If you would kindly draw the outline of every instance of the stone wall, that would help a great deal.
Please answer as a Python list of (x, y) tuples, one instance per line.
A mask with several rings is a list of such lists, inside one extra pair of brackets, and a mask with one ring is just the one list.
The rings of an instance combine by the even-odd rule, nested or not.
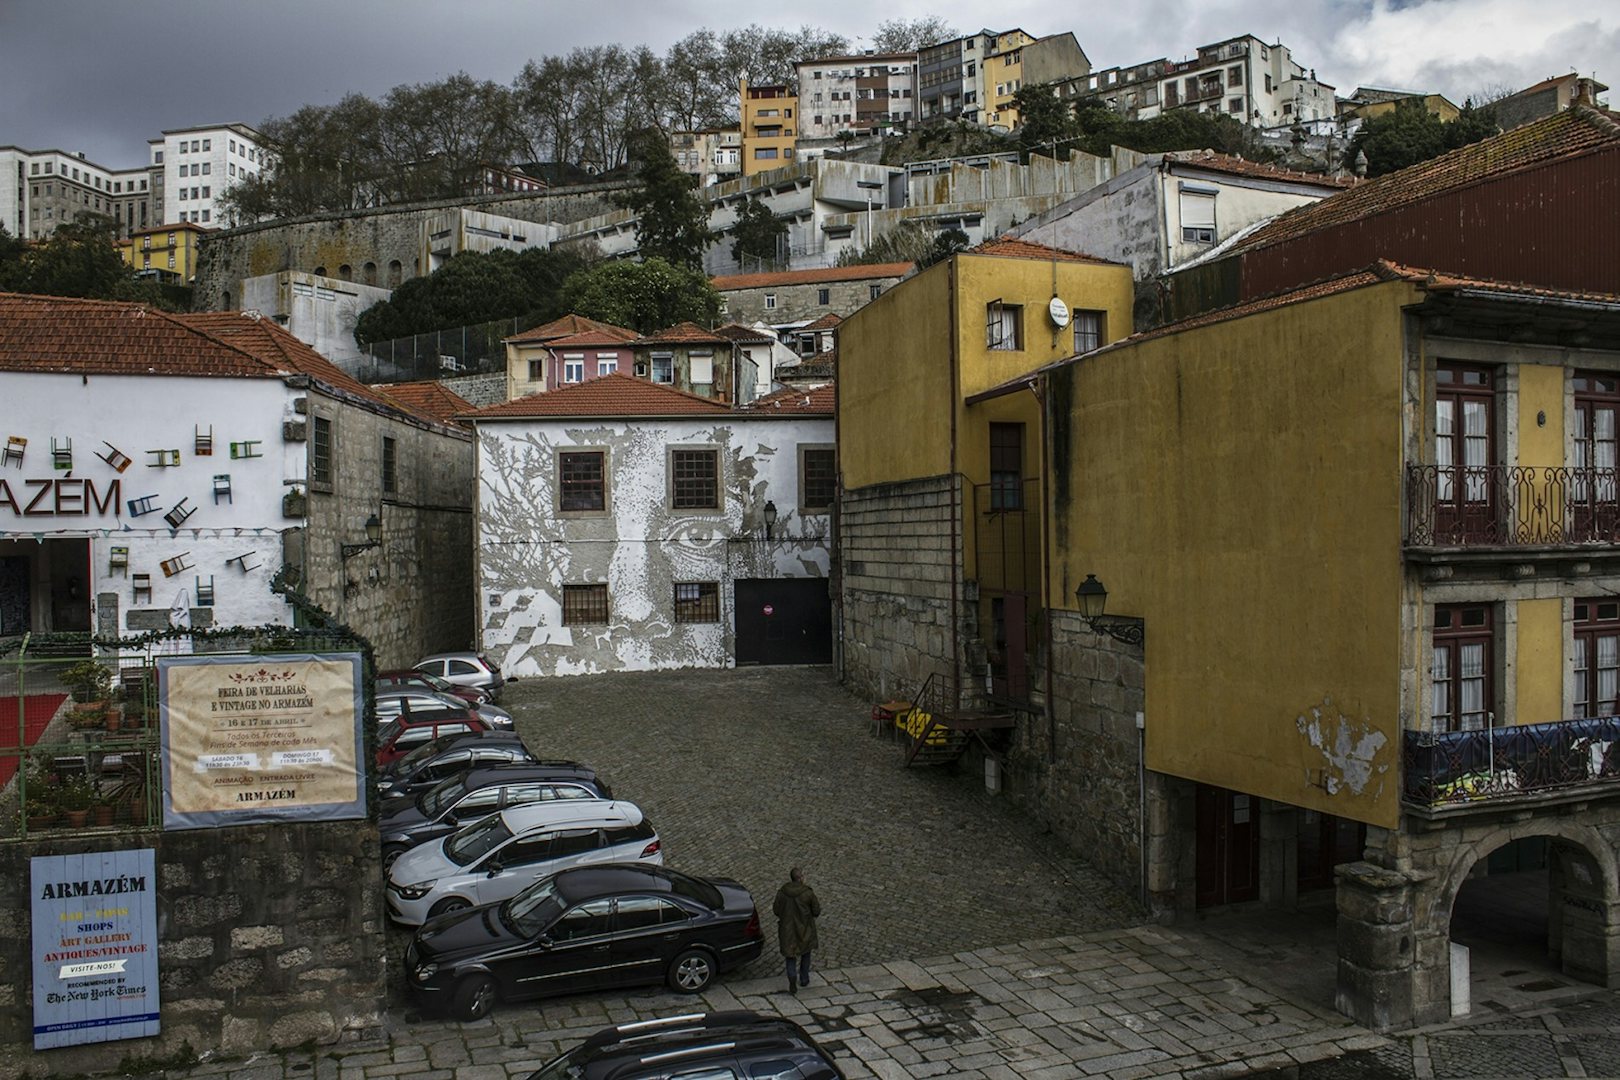
[[(839, 504), (841, 635), (844, 677), (854, 693), (877, 701), (914, 696), (931, 673), (949, 677), (953, 669), (952, 576), (959, 573), (951, 536), (953, 505), (959, 510), (962, 497), (955, 477), (942, 476), (844, 491)], [(957, 581), (957, 612), (965, 614), (970, 606), (960, 600), (961, 582)]]
[[(0, 881), (5, 882), (0, 947), (0, 1078), (77, 1075), (175, 1061), (206, 1050), (224, 1056), (374, 1035), (382, 1024), (385, 993), (385, 935), (379, 847), (375, 825), (368, 821), (268, 825), (79, 839), (51, 839), (0, 846)], [(157, 871), (161, 1033), (155, 1037), (35, 1052), (32, 1047), (29, 858), (107, 850), (120, 842), (154, 848)]]
[(610, 196), (624, 185), (616, 182), (566, 188), (529, 195), (511, 194), (398, 205), (360, 211), (332, 212), (272, 221), (211, 234), (202, 241), (194, 298), (195, 310), (231, 310), (241, 307), (240, 282), (247, 278), (293, 270), (340, 276), (340, 266), (350, 266), (353, 280), (363, 281), (362, 269), (369, 262), (376, 268), (376, 286), (390, 288), (423, 273), (421, 225), (444, 208), (466, 207), (533, 222), (571, 222), (611, 209)]
[[(474, 636), (473, 524), (474, 454), (470, 431), (415, 423), (312, 392), (309, 412), (332, 419), (333, 484), (310, 487), (304, 554), (309, 596), (372, 641), (379, 669), (407, 666), (432, 652), (472, 648)], [(364, 523), (373, 512), (380, 514), (384, 532), (380, 545), (342, 560), (341, 545), (365, 542)], [(395, 439), (397, 490), (386, 494), (382, 488), (382, 438)]]
[(474, 406), (480, 408), (506, 401), (507, 376), (503, 372), (494, 374), (463, 376), (439, 380), (444, 386)]
[[(886, 292), (902, 279), (898, 276), (842, 281), (829, 281), (729, 290), (722, 291), (724, 317), (729, 321), (749, 325), (761, 322), (775, 325), (814, 320), (830, 313), (847, 318), (872, 300), (872, 287)], [(821, 289), (829, 292), (829, 303), (818, 302)], [(774, 307), (766, 307), (767, 295), (774, 297)]]

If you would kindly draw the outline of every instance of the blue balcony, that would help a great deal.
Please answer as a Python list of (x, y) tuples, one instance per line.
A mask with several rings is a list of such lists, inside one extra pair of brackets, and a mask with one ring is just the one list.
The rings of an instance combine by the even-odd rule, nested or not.
[(1414, 806), (1436, 809), (1549, 793), (1620, 780), (1620, 717), (1601, 717), (1481, 730), (1440, 733), (1407, 730), (1403, 734), (1403, 801)]

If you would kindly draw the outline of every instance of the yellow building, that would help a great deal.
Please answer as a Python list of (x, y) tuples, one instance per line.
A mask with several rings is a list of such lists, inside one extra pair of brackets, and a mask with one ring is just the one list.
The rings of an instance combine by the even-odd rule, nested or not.
[(165, 284), (189, 285), (195, 277), (200, 238), (212, 231), (194, 224), (178, 223), (133, 232), (130, 237), (117, 241), (117, 247), (124, 261), (142, 275), (150, 275)]
[(983, 112), (986, 125), (1003, 127), (1011, 131), (1019, 125), (1019, 113), (1012, 99), (1024, 83), (1023, 48), (1037, 40), (1021, 29), (995, 34), (993, 47), (984, 57), (980, 74), (982, 88), (980, 98), (984, 105)]
[(746, 78), (739, 82), (742, 140), (742, 172), (745, 177), (794, 163), (799, 122), (797, 116), (798, 99), (792, 88), (783, 85), (749, 86)]

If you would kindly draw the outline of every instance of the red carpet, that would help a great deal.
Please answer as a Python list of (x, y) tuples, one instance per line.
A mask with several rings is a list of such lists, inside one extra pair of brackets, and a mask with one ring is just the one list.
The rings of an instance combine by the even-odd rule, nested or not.
[[(23, 746), (35, 745), (67, 695), (63, 694), (29, 695), (23, 699)], [(16, 698), (0, 700), (0, 751), (17, 748)], [(9, 782), (16, 773), (19, 757), (0, 755), (0, 787)]]

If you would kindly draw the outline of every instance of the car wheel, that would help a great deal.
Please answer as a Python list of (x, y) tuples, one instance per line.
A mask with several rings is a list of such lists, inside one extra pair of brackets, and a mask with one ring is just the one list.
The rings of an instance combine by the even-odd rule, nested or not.
[(497, 999), (496, 985), (491, 977), (484, 975), (473, 975), (461, 981), (456, 987), (452, 1000), (452, 1011), (456, 1019), (466, 1022), (482, 1019), (493, 1009)]
[(382, 866), (385, 876), (397, 859), (408, 849), (402, 846), (388, 846), (383, 849), (382, 856)]
[(459, 897), (450, 897), (440, 901), (430, 909), (429, 917), (434, 918), (444, 915), (468, 909), (471, 905), (465, 900)]
[(670, 966), (668, 980), (670, 987), (674, 990), (685, 993), (699, 993), (708, 987), (715, 975), (715, 964), (711, 955), (699, 949), (692, 949), (678, 955)]

